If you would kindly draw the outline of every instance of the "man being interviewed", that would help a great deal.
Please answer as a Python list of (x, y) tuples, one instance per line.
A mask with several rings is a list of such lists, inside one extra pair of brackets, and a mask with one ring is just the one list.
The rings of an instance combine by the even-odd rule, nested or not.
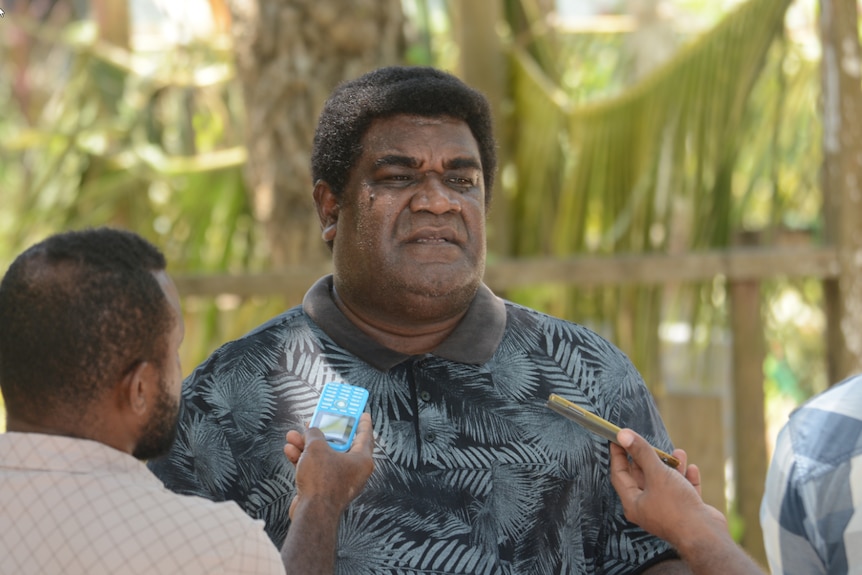
[(332, 248), (334, 272), (312, 286), (302, 303), (215, 352), (185, 383), (183, 416), (174, 450), (151, 466), (170, 488), (219, 500), (234, 499), (251, 515), (264, 519), (275, 543), (284, 538), (285, 503), (292, 495), (291, 481), (272, 481), (287, 474), (282, 459), (270, 456), (272, 444), (308, 419), (323, 385), (332, 379), (367, 388), (376, 438), (375, 470), (366, 488), (346, 510), (340, 529), (336, 573), (391, 574), (688, 573), (669, 545), (628, 523), (608, 477), (608, 443), (544, 407), (550, 393), (561, 395), (622, 426), (634, 428), (659, 447), (673, 449), (643, 380), (621, 351), (588, 329), (497, 298), (482, 282), (486, 254), (485, 221), (497, 162), (487, 99), (448, 73), (425, 67), (390, 67), (376, 70), (336, 88), (321, 112), (312, 153), (313, 192), (324, 239)]

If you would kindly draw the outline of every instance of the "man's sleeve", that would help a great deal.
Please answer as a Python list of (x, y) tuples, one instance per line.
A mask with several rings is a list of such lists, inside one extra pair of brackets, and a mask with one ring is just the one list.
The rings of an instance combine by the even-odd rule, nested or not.
[(792, 445), (790, 428), (786, 427), (779, 434), (773, 458), (768, 471), (760, 513), (760, 519), (766, 553), (772, 574), (779, 575), (786, 573), (824, 573), (824, 567), (816, 551), (809, 540), (810, 535), (806, 531), (810, 526), (806, 526), (807, 512), (804, 501), (794, 477), (796, 463)]

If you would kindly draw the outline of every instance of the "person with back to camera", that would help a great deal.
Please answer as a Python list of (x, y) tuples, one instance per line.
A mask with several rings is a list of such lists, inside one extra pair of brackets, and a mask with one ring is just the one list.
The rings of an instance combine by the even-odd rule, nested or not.
[(324, 239), (332, 249), (334, 272), (311, 287), (301, 304), (215, 351), (185, 382), (179, 437), (170, 453), (150, 466), (169, 488), (218, 500), (233, 499), (251, 515), (266, 520), (266, 529), (276, 544), (286, 536), (285, 507), (293, 492), (284, 460), (271, 456), (273, 443), (308, 420), (324, 383), (338, 381), (367, 388), (376, 441), (375, 470), (366, 488), (346, 510), (340, 526), (336, 574), (396, 574), (689, 573), (669, 544), (628, 523), (608, 476), (608, 444), (544, 406), (549, 394), (557, 393), (622, 426), (634, 428), (662, 449), (673, 449), (653, 401), (639, 374), (620, 350), (588, 329), (497, 298), (482, 281), (486, 254), (485, 221), (496, 169), (495, 145), (487, 99), (450, 74), (426, 67), (387, 67), (342, 84), (331, 94), (320, 115), (312, 152), (313, 193)]
[(862, 374), (857, 374), (831, 387), (810, 399), (794, 411), (779, 433), (767, 476), (760, 514), (767, 558), (774, 575), (804, 574), (810, 575), (862, 574)]
[(140, 461), (164, 453), (175, 437), (182, 375), (178, 352), (185, 331), (177, 291), (165, 268), (164, 256), (146, 240), (130, 232), (105, 228), (53, 235), (17, 256), (0, 283), (0, 385), (7, 412), (7, 432), (0, 435), (0, 573), (12, 575), (190, 574), (331, 574), (340, 513), (363, 486), (373, 467), (371, 421), (365, 415), (352, 451), (339, 455), (327, 445), (320, 430), (291, 431), (286, 445), (274, 444), (272, 456), (296, 464), (296, 494), (291, 511), (294, 526), (279, 555), (259, 521), (252, 520), (234, 504), (177, 495), (166, 488)]

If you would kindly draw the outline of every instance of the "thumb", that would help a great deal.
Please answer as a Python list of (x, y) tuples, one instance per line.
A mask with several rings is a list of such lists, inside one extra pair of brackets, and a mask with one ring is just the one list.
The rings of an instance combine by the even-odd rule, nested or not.
[(320, 441), (326, 441), (325, 437), (322, 431), (318, 428), (315, 427), (306, 429), (305, 434), (305, 438), (306, 450), (310, 444)]

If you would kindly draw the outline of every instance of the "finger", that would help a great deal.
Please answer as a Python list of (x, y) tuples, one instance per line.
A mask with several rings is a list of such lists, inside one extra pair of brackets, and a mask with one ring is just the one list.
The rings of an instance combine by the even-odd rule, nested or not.
[(305, 445), (304, 446), (305, 441), (302, 433), (296, 430), (289, 430), (286, 435), (285, 438), (287, 442), (295, 446), (298, 450), (302, 451), (304, 449)]
[(298, 496), (294, 496), (289, 507), (289, 509), (288, 516), (289, 514), (289, 519), (293, 519), (294, 512), (299, 500), (299, 496), (297, 495)]
[(292, 464), (296, 465), (303, 452), (294, 445), (290, 443), (286, 443), (283, 449), (285, 455)]
[(697, 491), (698, 495), (702, 497), (701, 476), (699, 469), (696, 464), (692, 464), (687, 467), (685, 474), (686, 479), (694, 486), (696, 491)]
[(363, 413), (360, 417), (353, 443), (349, 450), (349, 453), (363, 453), (371, 456), (374, 448), (373, 429), (370, 413)]
[(610, 447), (611, 463), (610, 462), (611, 482), (613, 486), (622, 497), (627, 492), (640, 490), (636, 479), (632, 474), (627, 452), (621, 447), (611, 442)]
[(684, 475), (687, 468), (687, 453), (682, 449), (676, 448), (671, 454), (680, 462), (676, 469), (682, 474)]
[(309, 445), (313, 443), (321, 441), (325, 443), (326, 441), (325, 437), (323, 433), (319, 428), (314, 427), (306, 429), (305, 436), (304, 435), (305, 445), (306, 449), (308, 449)]
[(610, 467), (612, 472), (616, 471), (619, 473), (630, 473), (628, 455), (624, 448), (614, 443), (610, 443)]
[(619, 442), (631, 457), (633, 462), (647, 474), (653, 473), (660, 467), (667, 467), (661, 461), (652, 446), (640, 435), (630, 429), (621, 429), (617, 437)]

